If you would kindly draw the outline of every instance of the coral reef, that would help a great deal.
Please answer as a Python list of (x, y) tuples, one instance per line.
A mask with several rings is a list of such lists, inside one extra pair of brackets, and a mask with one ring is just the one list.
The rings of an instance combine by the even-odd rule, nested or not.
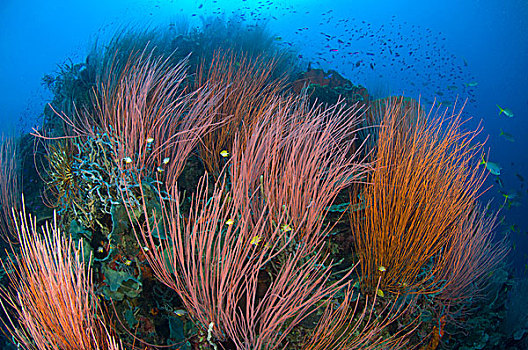
[[(315, 69), (299, 72), (291, 52), (280, 52), (264, 29), (247, 32), (235, 23), (209, 18), (202, 30), (173, 25), (167, 30), (119, 32), (106, 46), (96, 46), (83, 64), (67, 64), (54, 76), (44, 77), (55, 98), (45, 110), (44, 128), (34, 131), (35, 148), (23, 148), (19, 158), (7, 159), (15, 141), (3, 141), (0, 151), (2, 218), (2, 235), (10, 238), (10, 257), (3, 258), (2, 297), (11, 321), (3, 323), (19, 345), (37, 349), (69, 349), (50, 334), (93, 348), (149, 349), (166, 346), (182, 349), (422, 349), (451, 348), (455, 342), (471, 348), (491, 348), (503, 338), (492, 331), (505, 315), (501, 297), (509, 278), (498, 267), (507, 250), (503, 242), (493, 243), (496, 215), (476, 201), (485, 175), (475, 164), (482, 145), (474, 141), (478, 131), (463, 131), (459, 110), (448, 120), (426, 114), (415, 100), (395, 97), (372, 101), (365, 87), (355, 86), (337, 72)], [(26, 313), (28, 305), (38, 305), (43, 311), (60, 288), (29, 297), (47, 277), (42, 265), (33, 264), (34, 259), (49, 265), (70, 264), (73, 277), (55, 273), (55, 281), (79, 279), (79, 285), (64, 284), (79, 305), (69, 324), (92, 322), (93, 336), (77, 341), (78, 332), (64, 326), (62, 333), (51, 316), (44, 312)], [(22, 191), (28, 195), (27, 210), (39, 215), (39, 225), (24, 212), (13, 217), (7, 208), (22, 209), (19, 197)], [(45, 243), (38, 241), (40, 223), (50, 221), (51, 208), (58, 217), (44, 233)], [(521, 325), (507, 336), (522, 338), (525, 330)], [(462, 326), (470, 334), (463, 343), (457, 331)], [(16, 280), (36, 275), (30, 286)], [(48, 247), (31, 255), (30, 245)], [(65, 304), (55, 307), (67, 316)]]

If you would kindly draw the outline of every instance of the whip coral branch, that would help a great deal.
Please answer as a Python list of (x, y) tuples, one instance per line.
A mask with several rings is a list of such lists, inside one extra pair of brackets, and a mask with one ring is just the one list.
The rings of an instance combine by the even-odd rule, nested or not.
[[(123, 168), (136, 170), (150, 176), (157, 173), (158, 177), (167, 181), (177, 178), (183, 169), (189, 153), (195, 148), (206, 131), (214, 130), (212, 119), (218, 98), (215, 94), (221, 93), (223, 89), (211, 90), (207, 84), (191, 92), (187, 92), (185, 84), (187, 65), (187, 58), (175, 65), (171, 63), (171, 57), (153, 57), (153, 52), (146, 50), (131, 54), (124, 63), (119, 61), (109, 63), (102, 69), (97, 86), (94, 92), (94, 109), (84, 111), (85, 124), (91, 126), (95, 125), (99, 131), (109, 136), (114, 142), (116, 164)], [(85, 129), (85, 134), (93, 134), (95, 130)]]
[[(200, 150), (200, 155), (208, 172), (217, 176), (224, 165), (221, 155), (222, 150), (231, 151), (235, 134), (250, 135), (255, 122), (260, 120), (261, 113), (265, 113), (274, 98), (285, 86), (285, 77), (273, 79), (272, 74), (276, 67), (277, 62), (272, 59), (260, 57), (250, 58), (242, 54), (238, 54), (229, 51), (216, 51), (209, 65), (202, 61), (195, 78), (195, 87), (211, 86), (220, 97), (213, 121), (221, 126), (204, 135)], [(245, 135), (240, 146), (244, 146)]]
[[(331, 205), (339, 192), (354, 183), (360, 182), (370, 168), (359, 156), (359, 151), (353, 151), (355, 139), (355, 131), (362, 116), (356, 106), (349, 107), (339, 104), (326, 108), (322, 107), (308, 107), (306, 99), (302, 98), (275, 99), (254, 126), (252, 134), (248, 136), (245, 148), (238, 147), (238, 140), (233, 150), (233, 162), (230, 168), (233, 183), (243, 183), (249, 185), (244, 191), (249, 194), (260, 191), (262, 199), (276, 217), (275, 222), (297, 232), (299, 237), (310, 247), (316, 247), (329, 231), (321, 227), (326, 216), (326, 208)], [(287, 221), (279, 221), (279, 217), (284, 215)], [(256, 206), (252, 203), (247, 205)]]
[(11, 242), (16, 238), (15, 225), (11, 211), (14, 207), (16, 211), (20, 206), (18, 205), (21, 192), (20, 173), (18, 148), (15, 139), (2, 136), (0, 139), (0, 202), (2, 208), (0, 214), (0, 237), (6, 241)]
[[(360, 118), (356, 111), (338, 106), (327, 108), (308, 108), (303, 100), (275, 98), (255, 122), (252, 134), (235, 135), (231, 157), (211, 192), (207, 182), (207, 173), (201, 180), (188, 212), (181, 211), (181, 196), (174, 180), (169, 185), (153, 184), (145, 178), (138, 177), (138, 197), (130, 190), (124, 190), (123, 197), (138, 240), (146, 248), (144, 253), (157, 278), (179, 294), (189, 314), (202, 329), (213, 337), (214, 342), (232, 342), (240, 349), (273, 349), (281, 346), (294, 327), (319, 309), (321, 304), (349, 285), (353, 267), (336, 280), (330, 280), (333, 265), (322, 252), (327, 231), (322, 222), (329, 206), (339, 191), (360, 179), (367, 168), (350, 152), (354, 127)], [(168, 194), (154, 209), (151, 205), (152, 192)], [(135, 198), (142, 198), (140, 213), (134, 206)], [(270, 273), (270, 280), (262, 290), (262, 277)], [(160, 238), (160, 232), (164, 232), (167, 239)], [(273, 273), (270, 264), (278, 267)], [(158, 186), (157, 191), (151, 190), (152, 186)]]
[[(494, 240), (494, 233), (497, 226), (497, 214), (490, 213), (489, 207), (484, 208), (476, 203), (460, 221), (446, 250), (447, 254), (443, 256), (443, 268), (439, 273), (439, 278), (446, 282), (437, 298), (444, 307), (452, 308), (456, 311), (464, 306), (464, 302), (473, 301), (477, 299), (488, 281), (487, 275), (494, 270), (507, 254), (509, 250), (504, 239), (498, 242)], [(449, 316), (450, 312), (444, 309), (444, 314)]]
[(384, 330), (392, 323), (397, 322), (398, 318), (405, 314), (414, 303), (410, 302), (407, 306), (398, 299), (386, 305), (380, 309), (375, 310), (378, 295), (374, 294), (373, 300), (369, 302), (369, 297), (365, 297), (365, 304), (362, 310), (358, 310), (360, 298), (354, 288), (350, 287), (344, 291), (343, 301), (336, 305), (329, 303), (313, 331), (304, 345), (302, 350), (313, 350), (334, 349), (351, 350), (360, 349), (364, 350), (383, 349), (395, 350), (408, 348), (407, 336), (411, 334), (420, 324), (417, 318), (390, 336), (382, 335)]
[[(381, 287), (382, 291), (428, 294), (439, 294), (447, 288), (461, 293), (473, 280), (464, 269), (471, 268), (479, 270), (475, 278), (494, 265), (487, 262), (490, 223), (478, 224), (472, 212), (486, 173), (477, 166), (482, 146), (474, 140), (479, 131), (462, 131), (461, 111), (449, 115), (428, 113), (427, 117), (418, 105), (414, 108), (404, 105), (404, 100), (396, 98), (388, 101), (380, 110), (383, 114), (375, 156), (375, 169), (369, 178), (370, 185), (358, 194), (364, 201), (365, 211), (353, 211), (350, 216), (356, 252), (360, 258), (364, 287), (371, 290), (375, 288), (377, 280), (381, 277)], [(462, 261), (471, 266), (463, 266)], [(464, 282), (461, 278), (471, 278)]]
[[(225, 190), (224, 185), (217, 186), (210, 196), (205, 176), (201, 181), (197, 194), (193, 201), (190, 212), (183, 222), (181, 218), (179, 194), (175, 186), (167, 192), (171, 199), (168, 204), (162, 203), (161, 219), (157, 219), (158, 213), (150, 212), (144, 204), (143, 212), (148, 218), (139, 228), (138, 237), (143, 245), (148, 247), (145, 255), (157, 278), (163, 283), (178, 292), (186, 308), (195, 321), (205, 329), (212, 323), (214, 327), (210, 331), (218, 342), (229, 338), (242, 345), (240, 333), (231, 329), (227, 325), (241, 318), (258, 316), (245, 314), (240, 305), (243, 301), (249, 302), (246, 293), (254, 293), (256, 289), (248, 289), (248, 281), (255, 282), (260, 270), (277, 252), (272, 253), (277, 244), (270, 246), (266, 249), (270, 254), (264, 254), (252, 244), (252, 238), (268, 231), (267, 224), (269, 220), (263, 213), (256, 223), (249, 211), (241, 211), (235, 200), (228, 200), (224, 194)], [(169, 238), (165, 240), (157, 240), (154, 236), (160, 226)], [(281, 230), (275, 229), (270, 233), (272, 237), (279, 234)]]
[[(332, 297), (340, 290), (346, 287), (353, 268), (339, 280), (330, 282), (331, 266), (324, 266), (321, 250), (322, 245), (308, 248), (304, 245), (294, 243), (296, 235), (292, 232), (287, 238), (283, 230), (273, 225), (269, 210), (264, 210), (257, 216), (245, 207), (243, 202), (234, 192), (227, 192), (224, 184), (217, 185), (211, 194), (207, 187), (206, 177), (203, 177), (187, 217), (180, 210), (179, 195), (174, 187), (169, 194), (171, 199), (166, 205), (162, 203), (162, 214), (160, 219), (156, 219), (157, 213), (143, 206), (143, 213), (149, 217), (142, 223), (137, 219), (138, 238), (147, 248), (145, 255), (157, 278), (180, 295), (187, 311), (199, 326), (213, 335), (214, 343), (232, 341), (240, 349), (277, 349), (295, 326), (319, 309), (320, 303)], [(263, 292), (259, 292), (260, 278), (269, 264), (287, 250), (286, 258), (281, 263), (281, 268)], [(167, 240), (155, 238), (161, 226), (168, 236)], [(373, 338), (383, 326), (372, 327), (369, 337)], [(255, 244), (254, 237), (262, 237), (262, 241)]]
[(73, 247), (72, 241), (63, 237), (55, 218), (52, 224), (47, 223), (41, 230), (37, 230), (36, 219), (26, 215), (24, 207), (17, 217), (14, 213), (16, 230), (20, 244), (20, 252), (13, 248), (13, 256), (2, 262), (3, 268), (9, 271), (10, 290), (3, 288), (0, 293), (4, 311), (16, 319), (9, 318), (4, 324), (15, 340), (26, 349), (72, 350), (77, 349), (117, 350), (122, 348), (107, 329), (99, 316), (100, 312), (96, 297), (93, 293), (93, 286), (88, 267), (82, 262), (83, 250), (81, 246), (77, 249)]

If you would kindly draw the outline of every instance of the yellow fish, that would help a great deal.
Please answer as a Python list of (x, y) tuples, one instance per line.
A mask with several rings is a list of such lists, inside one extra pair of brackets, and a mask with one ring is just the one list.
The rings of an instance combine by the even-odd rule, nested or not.
[(383, 266), (379, 266), (378, 270), (381, 272), (385, 272), (386, 270), (387, 269)]
[(281, 231), (286, 232), (291, 231), (292, 229), (290, 225), (289, 224), (285, 224), (281, 226)]
[(226, 221), (226, 225), (230, 226), (234, 224), (234, 220), (232, 219), (230, 219)]
[(383, 297), (385, 296), (383, 291), (380, 289), (377, 290), (377, 294), (379, 297)]
[(175, 310), (174, 313), (176, 315), (181, 317), (186, 315), (188, 313), (184, 310), (178, 309), (179, 310)]
[(229, 152), (226, 150), (224, 150), (220, 152), (220, 155), (225, 158), (229, 156)]
[(254, 236), (250, 242), (250, 244), (257, 246), (260, 241), (261, 241), (261, 237), (258, 235)]

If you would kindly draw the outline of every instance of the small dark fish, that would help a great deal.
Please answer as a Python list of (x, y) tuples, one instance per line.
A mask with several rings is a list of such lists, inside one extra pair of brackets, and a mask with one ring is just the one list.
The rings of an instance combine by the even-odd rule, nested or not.
[(200, 4), (198, 7), (198, 9), (201, 9), (203, 6), (203, 4)]
[(495, 179), (495, 183), (497, 183), (498, 184), (500, 188), (501, 188), (505, 187), (503, 185), (503, 183), (499, 176), (496, 176)]
[(510, 142), (515, 142), (514, 136), (511, 134), (503, 131), (501, 127), (499, 136), (501, 136), (505, 139)]

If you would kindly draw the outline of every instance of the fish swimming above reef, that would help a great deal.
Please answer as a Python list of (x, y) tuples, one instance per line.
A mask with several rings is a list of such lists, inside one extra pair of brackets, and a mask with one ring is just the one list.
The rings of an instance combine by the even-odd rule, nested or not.
[(480, 163), (478, 164), (481, 165), (485, 165), (488, 171), (493, 175), (499, 176), (502, 173), (500, 172), (502, 168), (499, 164), (493, 162), (487, 161), (484, 159), (484, 155), (482, 155), (482, 158)]
[(515, 115), (514, 114), (509, 108), (504, 108), (504, 109), (497, 104), (496, 106), (498, 107), (500, 111), (499, 114), (500, 116), (503, 112), (507, 117), (511, 118)]
[(513, 193), (501, 192), (502, 196), (505, 198), (503, 203), (500, 207), (504, 207), (506, 206), (509, 210), (513, 207), (518, 207), (522, 204), (521, 203), (519, 199), (520, 195), (517, 193)]
[(505, 132), (501, 129), (500, 128), (500, 132), (499, 136), (501, 136), (505, 139), (510, 142), (515, 142), (515, 140), (512, 134)]
[(502, 187), (503, 189), (504, 185), (502, 181), (499, 176), (495, 176), (495, 183), (497, 183), (501, 189)]

